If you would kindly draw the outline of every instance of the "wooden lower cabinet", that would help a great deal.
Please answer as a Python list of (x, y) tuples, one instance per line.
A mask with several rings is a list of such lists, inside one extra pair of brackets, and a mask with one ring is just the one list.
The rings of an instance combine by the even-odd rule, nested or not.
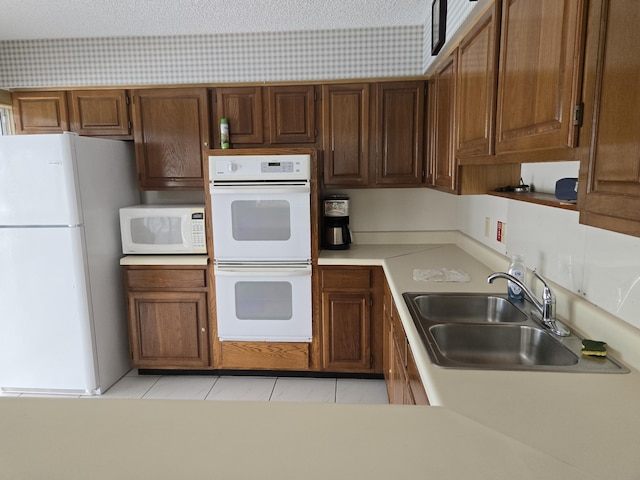
[(427, 393), (420, 378), (415, 359), (411, 350), (410, 346), (408, 346), (407, 359), (407, 372), (408, 392), (410, 399), (408, 403), (418, 405), (428, 405), (430, 404)]
[(428, 397), (418, 373), (417, 366), (403, 327), (388, 284), (384, 283), (383, 317), (384, 341), (383, 347), (384, 372), (390, 404), (419, 405), (429, 405)]
[(124, 271), (128, 313), (128, 325), (132, 367), (143, 368), (182, 369), (205, 368), (210, 366), (207, 279), (207, 266), (125, 266)]
[(320, 270), (321, 306), (321, 367), (323, 371), (362, 373), (382, 373), (382, 360), (381, 356), (382, 332), (381, 310), (383, 273), (380, 267), (322, 266)]

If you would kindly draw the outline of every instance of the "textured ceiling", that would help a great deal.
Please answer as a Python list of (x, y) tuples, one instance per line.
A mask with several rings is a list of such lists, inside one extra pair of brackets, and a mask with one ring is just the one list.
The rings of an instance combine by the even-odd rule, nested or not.
[(430, 4), (429, 0), (0, 0), (0, 40), (10, 40), (139, 36), (152, 36), (195, 35), (244, 32), (272, 32), (419, 25), (424, 24)]

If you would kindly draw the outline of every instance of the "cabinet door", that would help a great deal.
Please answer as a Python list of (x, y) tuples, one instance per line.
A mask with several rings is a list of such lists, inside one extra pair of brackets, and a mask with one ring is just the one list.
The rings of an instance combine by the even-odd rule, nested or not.
[(268, 118), (270, 144), (307, 143), (314, 143), (316, 138), (315, 113), (315, 87), (311, 85), (300, 85), (298, 86), (275, 86), (267, 88), (269, 101)]
[(232, 145), (243, 144), (255, 145), (256, 144), (264, 144), (263, 110), (262, 87), (224, 87), (216, 88), (217, 120), (218, 127), (221, 118), (227, 118), (229, 123), (230, 142)]
[(128, 295), (130, 344), (133, 366), (145, 368), (158, 367), (184, 368), (209, 366), (207, 322), (207, 294), (202, 292), (146, 292), (130, 291)]
[(456, 157), (493, 155), (495, 142), (495, 124), (498, 38), (496, 26), (499, 21), (500, 2), (498, 1), (465, 37), (459, 46), (456, 79), (456, 115), (455, 120), (456, 132)]
[(435, 103), (433, 115), (434, 123), (431, 129), (432, 135), (432, 143), (433, 185), (447, 191), (456, 191), (456, 162), (453, 150), (453, 141), (452, 137), (455, 99), (455, 56), (451, 56), (436, 73), (434, 81), (434, 91)]
[(98, 90), (94, 91), (69, 91), (69, 107), (71, 130), (81, 135), (94, 136), (114, 136), (130, 138), (131, 133), (129, 111), (129, 99), (126, 90)]
[(640, 72), (640, 29), (637, 24), (640, 19), (640, 3), (633, 0), (595, 0), (590, 3), (589, 37), (587, 47), (585, 98), (586, 109), (585, 126), (591, 129), (591, 143), (581, 163), (580, 196), (578, 203), (580, 207), (580, 222), (640, 237), (640, 96), (636, 94)]
[(577, 128), (573, 125), (573, 110), (580, 96), (581, 64), (584, 30), (584, 0), (503, 0), (497, 107), (497, 131), (496, 150), (497, 154), (540, 149), (558, 149), (565, 150), (576, 145)]
[(323, 315), (322, 319), (323, 337), (323, 367), (332, 371), (351, 370), (368, 370), (371, 366), (371, 296), (370, 292), (346, 293), (329, 292), (322, 295), (322, 307)]
[(423, 82), (391, 82), (377, 84), (376, 107), (376, 135), (375, 180), (376, 184), (399, 185), (413, 185), (422, 183), (423, 173), (423, 157), (422, 150), (424, 111), (424, 98), (425, 86)]
[(419, 405), (430, 405), (430, 403), (426, 391), (419, 375), (416, 362), (410, 347), (409, 346), (407, 353), (407, 375), (408, 387), (412, 401), (412, 404)]
[(66, 92), (62, 91), (55, 92), (18, 92), (12, 94), (16, 134), (33, 134), (62, 133), (69, 130), (69, 121), (68, 116)]
[(369, 84), (351, 84), (347, 85), (323, 85), (322, 102), (324, 165), (324, 185), (360, 186), (368, 184), (369, 180), (368, 170), (369, 154), (369, 128), (370, 88)]
[(390, 404), (393, 396), (392, 379), (394, 367), (394, 357), (393, 348), (394, 344), (393, 340), (392, 321), (392, 310), (393, 300), (388, 283), (385, 278), (383, 289), (383, 372)]
[(207, 101), (207, 90), (203, 88), (159, 89), (135, 90), (133, 96), (133, 104), (134, 136), (140, 190), (191, 189), (204, 190), (204, 183), (202, 161), (202, 150), (209, 147), (209, 131)]
[(398, 344), (394, 341), (393, 345), (392, 364), (390, 379), (390, 393), (389, 404), (410, 404), (410, 399), (408, 395), (406, 373), (406, 368), (402, 361), (402, 357), (398, 348)]

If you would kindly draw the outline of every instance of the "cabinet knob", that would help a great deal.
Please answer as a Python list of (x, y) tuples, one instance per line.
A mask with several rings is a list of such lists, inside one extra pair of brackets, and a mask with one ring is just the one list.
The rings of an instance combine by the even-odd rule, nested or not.
[(207, 330), (203, 327), (202, 326), (201, 330), (204, 334), (206, 331)]
[(206, 141), (202, 143), (204, 144), (203, 145), (206, 147), (208, 147), (208, 142)]

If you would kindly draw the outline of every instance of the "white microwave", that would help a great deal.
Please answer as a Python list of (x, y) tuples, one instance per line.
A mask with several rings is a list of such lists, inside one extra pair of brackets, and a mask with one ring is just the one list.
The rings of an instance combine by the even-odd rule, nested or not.
[(123, 254), (206, 254), (205, 225), (205, 205), (136, 205), (120, 208), (120, 224)]

